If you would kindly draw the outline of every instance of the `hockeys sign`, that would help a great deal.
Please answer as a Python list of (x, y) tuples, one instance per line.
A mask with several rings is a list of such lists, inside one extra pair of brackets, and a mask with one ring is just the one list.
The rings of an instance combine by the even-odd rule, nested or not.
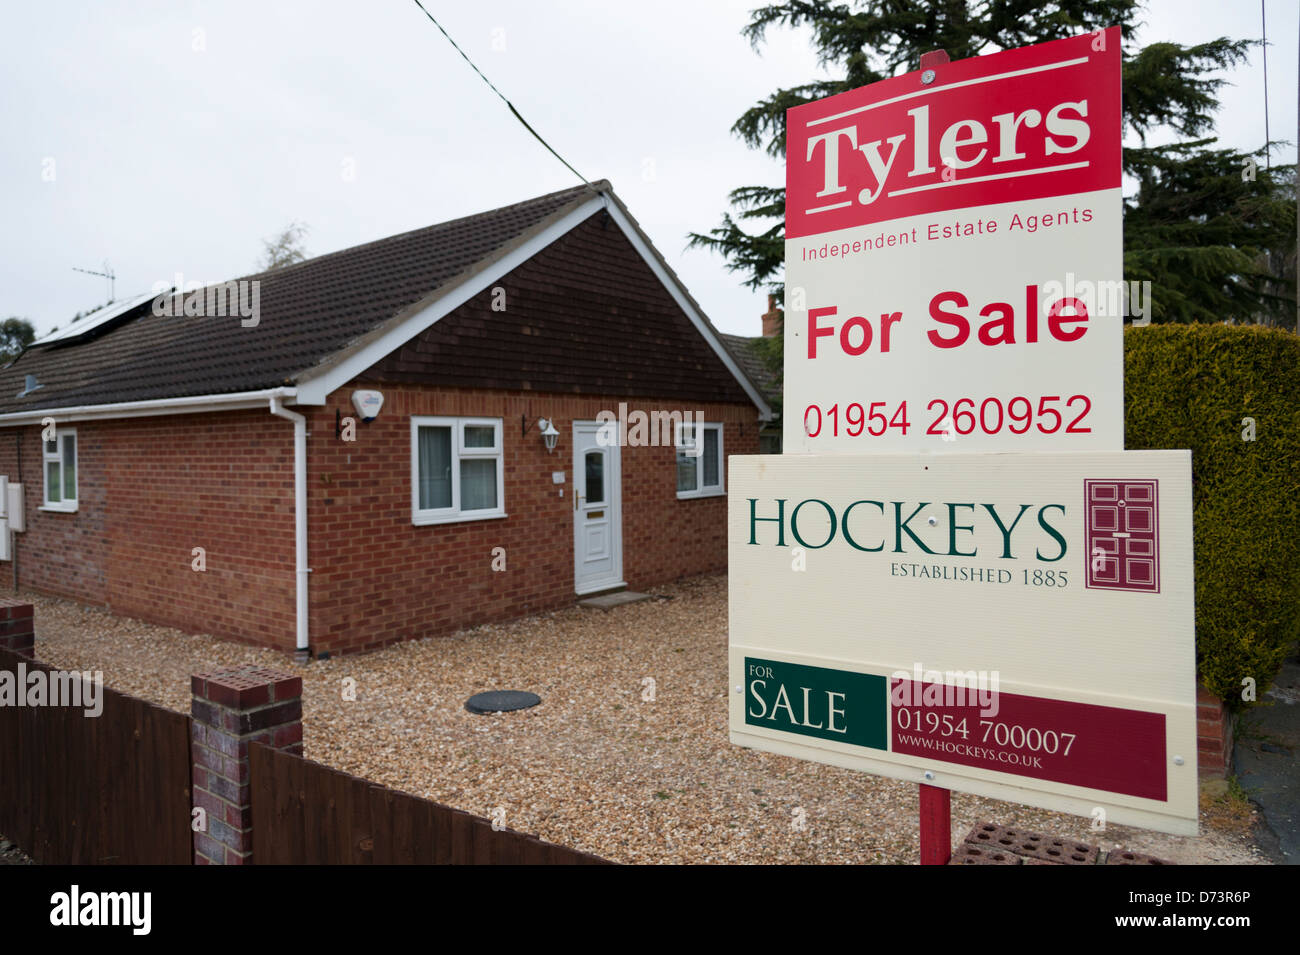
[(1131, 302), (1122, 275), (1120, 36), (1115, 29), (946, 64), (933, 76), (917, 71), (790, 110), (787, 119), (785, 394), (784, 448), (787, 452), (970, 451), (1043, 449), (1120, 450), (1122, 445), (1122, 319)]
[(730, 739), (737, 744), (952, 789), (1095, 817), (1099, 807), (1109, 821), (1186, 834), (1198, 831), (1190, 467), (1186, 450), (1074, 454), (736, 456), (729, 459)]

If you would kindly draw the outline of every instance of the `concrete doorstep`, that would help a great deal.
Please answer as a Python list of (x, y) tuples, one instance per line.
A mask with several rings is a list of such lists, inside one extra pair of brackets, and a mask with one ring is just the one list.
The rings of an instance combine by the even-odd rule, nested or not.
[(607, 611), (619, 606), (651, 599), (652, 595), (624, 590), (620, 591), (596, 595), (579, 601), (579, 606), (603, 610)]

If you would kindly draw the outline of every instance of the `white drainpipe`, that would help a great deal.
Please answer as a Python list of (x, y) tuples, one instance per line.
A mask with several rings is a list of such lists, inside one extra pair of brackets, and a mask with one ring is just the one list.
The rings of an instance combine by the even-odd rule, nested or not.
[(290, 420), (294, 423), (294, 469), (295, 515), (297, 651), (295, 657), (300, 663), (308, 660), (309, 635), (308, 598), (308, 574), (312, 571), (307, 565), (307, 492), (306, 469), (306, 417), (299, 413), (287, 410), (282, 405), (280, 396), (270, 398), (270, 410), (272, 414)]

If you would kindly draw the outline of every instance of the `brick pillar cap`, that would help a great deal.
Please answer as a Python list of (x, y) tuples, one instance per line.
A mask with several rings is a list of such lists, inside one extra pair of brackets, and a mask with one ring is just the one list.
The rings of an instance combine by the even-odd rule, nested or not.
[(248, 664), (193, 675), (191, 679), (193, 697), (236, 709), (245, 709), (300, 697), (302, 690), (301, 678), (288, 673), (254, 665)]

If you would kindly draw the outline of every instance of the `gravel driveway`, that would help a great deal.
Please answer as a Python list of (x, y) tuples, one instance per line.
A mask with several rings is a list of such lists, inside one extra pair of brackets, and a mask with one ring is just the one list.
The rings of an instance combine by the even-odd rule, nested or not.
[[(227, 664), (253, 663), (299, 673), (304, 679), (305, 752), (310, 759), (483, 816), (504, 808), (504, 825), (625, 863), (917, 863), (917, 786), (785, 757), (745, 750), (728, 743), (726, 704), (727, 595), (725, 574), (688, 580), (655, 590), (657, 598), (606, 612), (577, 607), (445, 637), (396, 645), (382, 651), (296, 666), (284, 655), (109, 615), (59, 599), (23, 594), (35, 607), (38, 658), (59, 667), (104, 671), (106, 684), (178, 711), (189, 712), (189, 674)], [(954, 793), (952, 803), (955, 840), (983, 820), (1128, 848), (1184, 863), (1256, 863), (1264, 860), (1248, 839), (1204, 826), (1196, 840), (1111, 825), (1105, 833), (1090, 832), (1090, 820)], [(466, 697), (485, 689), (525, 689), (543, 697), (540, 707), (511, 714), (475, 717), (463, 708)], [(356, 701), (343, 700), (344, 678), (356, 680)], [(654, 679), (654, 702), (642, 700), (645, 677)], [(795, 826), (796, 809), (803, 809), (804, 828)]]

